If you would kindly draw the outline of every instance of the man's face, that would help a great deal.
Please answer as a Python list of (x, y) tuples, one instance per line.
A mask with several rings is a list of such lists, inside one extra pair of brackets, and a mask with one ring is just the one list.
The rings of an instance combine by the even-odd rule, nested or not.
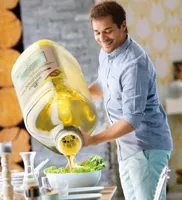
[(121, 25), (121, 28), (117, 28), (119, 27), (114, 23), (113, 23), (111, 15), (97, 19), (93, 19), (92, 22), (92, 26), (94, 33), (94, 35), (95, 39), (102, 48), (108, 53), (110, 53), (119, 47), (125, 41), (126, 37), (126, 31), (125, 33), (126, 28), (126, 24), (125, 20)]

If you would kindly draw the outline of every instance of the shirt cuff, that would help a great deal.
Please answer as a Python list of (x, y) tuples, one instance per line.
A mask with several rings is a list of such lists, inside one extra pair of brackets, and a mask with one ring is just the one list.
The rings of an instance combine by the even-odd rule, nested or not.
[(143, 118), (144, 114), (127, 114), (123, 116), (123, 120), (127, 121), (128, 123), (136, 129), (139, 128), (140, 125)]
[(102, 90), (102, 87), (100, 82), (98, 78), (96, 81), (95, 81), (99, 88)]

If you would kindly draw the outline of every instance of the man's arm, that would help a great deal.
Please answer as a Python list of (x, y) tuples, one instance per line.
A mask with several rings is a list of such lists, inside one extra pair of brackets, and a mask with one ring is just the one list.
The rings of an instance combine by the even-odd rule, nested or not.
[(123, 90), (122, 93), (122, 105), (123, 113), (122, 120), (120, 120), (106, 130), (96, 135), (92, 136), (87, 136), (87, 134), (83, 134), (84, 138), (84, 146), (86, 146), (98, 144), (103, 142), (107, 142), (118, 138), (122, 136), (130, 133), (139, 127), (143, 118), (145, 114), (144, 112), (146, 104), (148, 92), (149, 83), (148, 70), (149, 69), (142, 65), (139, 65), (136, 63), (127, 68), (123, 74), (121, 79), (122, 83)]
[(89, 87), (89, 91), (91, 95), (93, 100), (95, 100), (99, 99), (103, 97), (103, 92), (102, 91), (97, 84), (97, 82), (92, 83)]
[(99, 144), (103, 142), (108, 142), (118, 138), (131, 132), (135, 130), (136, 129), (129, 124), (129, 123), (124, 120), (120, 120), (106, 130), (93, 136), (88, 136), (87, 133), (82, 132), (82, 133), (84, 137), (84, 144), (85, 148), (87, 146)]

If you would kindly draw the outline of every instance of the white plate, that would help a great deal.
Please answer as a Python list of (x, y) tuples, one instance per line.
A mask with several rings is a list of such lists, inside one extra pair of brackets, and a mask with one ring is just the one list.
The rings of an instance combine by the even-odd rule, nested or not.
[(69, 188), (68, 190), (69, 194), (73, 194), (80, 193), (78, 194), (83, 193), (99, 193), (100, 191), (104, 189), (104, 187), (102, 186), (96, 186), (94, 187), (87, 187), (73, 188)]
[[(16, 173), (12, 173), (11, 175), (13, 178), (18, 177), (16, 178), (22, 177), (20, 178), (24, 177), (24, 172), (20, 172)], [(2, 178), (2, 175), (0, 175), (0, 178)]]
[(100, 198), (102, 195), (103, 194), (95, 193), (91, 193), (89, 194), (78, 194), (65, 196), (61, 196), (60, 195), (59, 200), (92, 200)]
[[(23, 182), (23, 179), (11, 179), (11, 182)], [(4, 182), (2, 181), (4, 180), (0, 180), (0, 183)]]
[[(12, 180), (11, 184), (14, 185), (19, 185), (23, 184), (23, 181), (19, 182), (13, 182)], [(4, 185), (2, 184), (4, 183), (0, 183), (0, 186)]]
[[(23, 182), (23, 178), (22, 180), (11, 180), (11, 183), (15, 182), (13, 183), (19, 182)], [(4, 183), (2, 182), (4, 181), (0, 181), (0, 184)]]
[[(22, 180), (18, 179), (16, 180), (11, 180), (11, 182), (23, 182), (23, 178)], [(4, 183), (2, 182), (4, 181), (0, 180), (0, 184)]]
[[(22, 184), (13, 184), (11, 185), (19, 188)], [(4, 185), (0, 185), (0, 188), (4, 187), (2, 186)]]

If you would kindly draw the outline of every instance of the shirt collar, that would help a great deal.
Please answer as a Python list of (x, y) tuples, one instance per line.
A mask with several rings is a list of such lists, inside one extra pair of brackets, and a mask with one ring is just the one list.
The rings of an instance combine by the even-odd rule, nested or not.
[(125, 51), (128, 47), (131, 41), (131, 39), (129, 35), (127, 33), (127, 38), (123, 44), (118, 48), (113, 51), (114, 52), (108, 53), (105, 52), (110, 60), (111, 59), (112, 59), (116, 57), (121, 53), (124, 53)]

